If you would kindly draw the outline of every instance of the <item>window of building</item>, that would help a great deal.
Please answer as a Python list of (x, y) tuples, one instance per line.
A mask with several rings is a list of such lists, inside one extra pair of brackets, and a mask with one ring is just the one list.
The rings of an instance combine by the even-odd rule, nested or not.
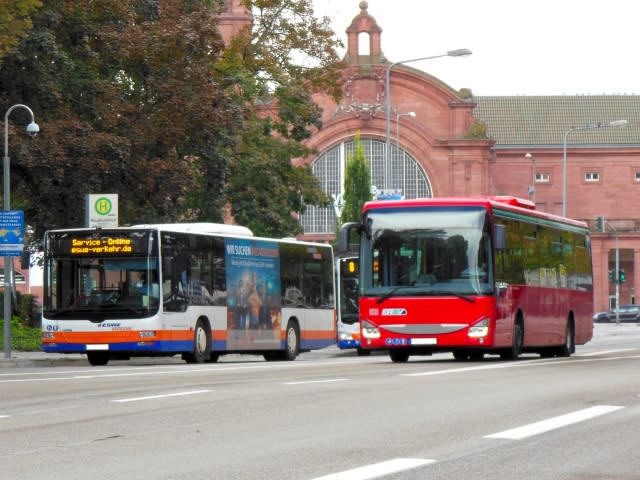
[(600, 180), (600, 173), (598, 172), (586, 172), (585, 175), (585, 182), (591, 182), (589, 183), (599, 182)]
[[(400, 189), (405, 198), (410, 199), (432, 197), (432, 190), (429, 180), (419, 163), (407, 152), (391, 144), (391, 182), (394, 189)], [(343, 197), (344, 172), (347, 159), (354, 153), (354, 141), (349, 141), (330, 148), (321, 154), (311, 167), (313, 172), (318, 179), (321, 187), (329, 197), (335, 200)], [(309, 205), (301, 217), (301, 223), (305, 233), (315, 233), (334, 234), (338, 220), (338, 208), (334, 207), (320, 208)], [(361, 138), (361, 142), (370, 165), (372, 185), (379, 189), (384, 189), (386, 168), (385, 155), (385, 142), (380, 140)]]
[(640, 182), (640, 171), (636, 171), (635, 174), (635, 180), (636, 182)]
[(549, 183), (550, 181), (550, 175), (547, 173), (536, 173), (535, 180), (536, 178), (536, 183)]

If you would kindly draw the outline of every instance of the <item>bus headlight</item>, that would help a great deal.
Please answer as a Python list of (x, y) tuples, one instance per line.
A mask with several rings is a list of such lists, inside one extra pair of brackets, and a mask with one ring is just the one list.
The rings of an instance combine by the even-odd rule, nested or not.
[(376, 338), (380, 338), (380, 332), (378, 328), (366, 320), (362, 320), (361, 323), (362, 336), (365, 338), (375, 339)]
[(475, 324), (469, 327), (468, 336), (470, 338), (482, 338), (487, 336), (489, 332), (489, 319), (490, 318), (486, 317), (481, 320)]

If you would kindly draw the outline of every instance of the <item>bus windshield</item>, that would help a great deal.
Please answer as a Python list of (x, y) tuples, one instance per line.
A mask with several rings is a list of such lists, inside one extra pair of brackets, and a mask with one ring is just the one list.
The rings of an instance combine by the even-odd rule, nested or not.
[(406, 209), (372, 209), (366, 214), (367, 235), (362, 237), (361, 264), (361, 294), (365, 296), (422, 295), (449, 295), (468, 296), (493, 294), (493, 277), (490, 221), (486, 208), (478, 206), (430, 206)]
[(45, 261), (45, 275), (48, 279), (43, 308), (44, 314), (51, 318), (64, 319), (92, 319), (99, 322), (106, 318), (138, 318), (151, 316), (158, 311), (160, 297), (158, 263), (153, 240), (149, 232), (108, 232), (101, 235), (80, 233), (49, 235), (49, 254)]

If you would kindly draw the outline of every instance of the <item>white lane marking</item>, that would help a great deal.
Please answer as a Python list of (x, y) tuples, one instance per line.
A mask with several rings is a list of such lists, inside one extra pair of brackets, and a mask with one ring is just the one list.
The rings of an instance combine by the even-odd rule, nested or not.
[(249, 362), (242, 364), (225, 363), (213, 365), (200, 365), (196, 367), (189, 367), (188, 365), (178, 364), (172, 366), (162, 365), (128, 367), (116, 366), (103, 369), (97, 368), (91, 368), (91, 375), (81, 375), (87, 373), (87, 369), (79, 370), (67, 370), (59, 372), (57, 376), (46, 376), (51, 371), (8, 373), (0, 373), (0, 383), (15, 383), (72, 380), (76, 377), (80, 379), (94, 379), (141, 376), (147, 376), (195, 374), (204, 372), (224, 374), (229, 372), (268, 369), (273, 370), (283, 370), (298, 369), (307, 367), (330, 366), (353, 364), (351, 359), (324, 362), (320, 361), (297, 361), (286, 364), (267, 362)]
[(326, 476), (318, 477), (312, 480), (364, 480), (376, 478), (402, 471), (412, 469), (435, 462), (435, 460), (425, 459), (400, 458), (391, 460), (332, 474)]
[(284, 385), (298, 385), (315, 384), (330, 383), (346, 381), (348, 380), (345, 378), (338, 378), (336, 379), (314, 380), (304, 381), (300, 381), (284, 382)]
[(8, 415), (0, 415), (0, 419), (7, 418), (11, 417)]
[[(486, 370), (507, 368), (530, 367), (555, 366), (581, 362), (590, 362), (613, 361), (633, 359), (640, 358), (640, 355), (621, 356), (600, 358), (579, 358), (583, 355), (577, 355), (571, 359), (541, 359), (521, 360), (504, 363), (493, 363), (485, 365), (480, 365), (469, 367), (412, 373), (404, 374), (399, 374), (399, 376), (413, 377), (428, 376), (456, 373), (461, 373), (482, 370)], [(637, 349), (628, 349), (633, 351)]]
[(618, 349), (599, 351), (584, 353), (575, 356), (580, 357), (590, 357), (599, 355), (603, 355), (622, 352), (632, 351), (635, 350), (631, 348), (628, 348), (624, 349)]
[(570, 413), (520, 427), (489, 435), (483, 438), (490, 438), (519, 440), (543, 433), (600, 416), (624, 408), (621, 406), (611, 406), (604, 405), (600, 406), (596, 406)]
[(520, 367), (535, 364), (540, 364), (539, 358), (534, 360), (503, 363), (495, 363), (470, 367), (464, 367), (452, 369), (439, 370), (404, 374), (400, 374), (400, 376), (414, 377), (440, 375), (454, 373), (461, 373), (480, 370), (485, 370)]
[(167, 394), (151, 395), (153, 396), (135, 397), (112, 400), (113, 402), (120, 403), (148, 400), (159, 399), (182, 396), (199, 394), (211, 392), (211, 390), (205, 389), (206, 390), (201, 390), (181, 392)]

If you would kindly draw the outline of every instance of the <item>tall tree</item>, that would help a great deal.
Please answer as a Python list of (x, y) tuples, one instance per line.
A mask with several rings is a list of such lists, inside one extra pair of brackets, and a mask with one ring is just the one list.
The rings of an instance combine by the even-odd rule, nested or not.
[(246, 4), (254, 14), (254, 28), (235, 38), (217, 67), (237, 80), (233, 90), (245, 105), (252, 105), (245, 114), (245, 125), (232, 164), (232, 173), (227, 190), (234, 218), (240, 223), (251, 226), (260, 235), (293, 235), (301, 232), (300, 224), (292, 214), (304, 212), (306, 204), (327, 205), (329, 200), (308, 167), (292, 167), (291, 158), (305, 157), (313, 153), (301, 143), (310, 137), (313, 128), (321, 128), (321, 111), (312, 98), (313, 93), (324, 91), (338, 98), (340, 92), (338, 77), (342, 63), (337, 56), (336, 48), (341, 45), (330, 27), (328, 18), (315, 19), (311, 0), (247, 0)]
[[(87, 193), (119, 193), (121, 223), (181, 220), (195, 218), (220, 220), (229, 154), (241, 125), (240, 113), (211, 67), (219, 58), (223, 45), (217, 31), (217, 10), (204, 1), (164, 0), (160, 2), (141, 0), (49, 0), (33, 17), (34, 29), (16, 52), (6, 57), (0, 76), (0, 97), (7, 105), (19, 101), (32, 107), (42, 131), (34, 142), (20, 142), (12, 152), (12, 188), (17, 199), (16, 208), (22, 207), (38, 236), (46, 228), (76, 226), (83, 224), (83, 196)], [(202, 188), (210, 193), (205, 203), (197, 194)]]
[[(309, 0), (247, 0), (247, 6), (257, 13), (255, 27), (240, 35), (226, 51), (216, 24), (224, 0), (42, 0), (43, 6), (32, 15), (33, 29), (11, 54), (5, 56), (0, 75), (0, 108), (23, 102), (33, 108), (42, 133), (32, 142), (12, 142), (12, 206), (23, 209), (38, 238), (44, 229), (82, 225), (85, 193), (119, 193), (120, 223), (193, 220), (220, 221), (228, 204), (239, 223), (251, 224), (258, 234), (292, 235), (300, 229), (291, 212), (301, 212), (307, 203), (320, 203), (327, 199), (308, 168), (293, 169), (291, 159), (310, 154), (302, 143), (319, 124), (320, 112), (310, 95), (333, 85), (339, 64), (328, 20), (315, 20)], [(290, 60), (299, 52), (315, 62), (310, 68)], [(255, 179), (242, 172), (265, 174)], [(15, 123), (24, 120), (16, 112)]]
[(359, 221), (364, 203), (371, 200), (372, 196), (371, 191), (371, 183), (370, 166), (365, 154), (364, 148), (361, 142), (359, 133), (354, 140), (354, 152), (348, 156), (345, 170), (343, 208), (341, 215), (341, 223)]

